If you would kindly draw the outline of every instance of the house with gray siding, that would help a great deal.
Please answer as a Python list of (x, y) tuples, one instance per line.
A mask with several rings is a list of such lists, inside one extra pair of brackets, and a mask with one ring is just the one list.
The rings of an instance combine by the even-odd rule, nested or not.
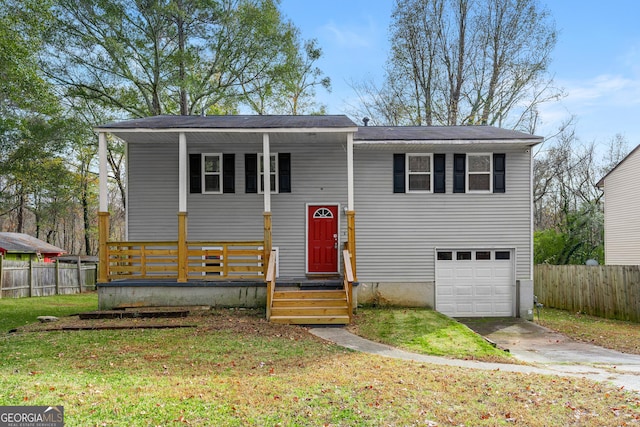
[[(97, 128), (100, 138), (101, 166), (100, 225), (101, 234), (100, 305), (104, 308), (130, 303), (156, 305), (254, 305), (271, 304), (278, 293), (264, 286), (269, 260), (275, 259), (275, 288), (327, 283), (354, 272), (350, 302), (432, 307), (450, 316), (532, 316), (532, 146), (542, 141), (538, 136), (487, 126), (441, 127), (390, 127), (358, 126), (345, 116), (160, 116), (108, 124)], [(127, 241), (111, 242), (108, 235), (108, 202), (106, 198), (106, 134), (125, 140), (127, 151)]]
[(604, 233), (605, 265), (640, 265), (640, 195), (637, 190), (640, 183), (640, 144), (606, 175), (596, 185), (604, 191)]

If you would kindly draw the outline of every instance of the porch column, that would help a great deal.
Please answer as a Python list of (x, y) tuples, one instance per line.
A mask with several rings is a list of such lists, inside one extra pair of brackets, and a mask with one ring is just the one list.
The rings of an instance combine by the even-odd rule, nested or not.
[(351, 264), (354, 277), (357, 278), (356, 261), (355, 219), (354, 200), (354, 183), (353, 146), (353, 133), (351, 132), (347, 134), (347, 160), (348, 172), (347, 177), (348, 195), (347, 218), (347, 248), (351, 256)]
[(109, 281), (108, 249), (109, 227), (108, 197), (107, 179), (108, 181), (107, 160), (107, 145), (105, 132), (99, 132), (98, 138), (99, 138), (99, 204), (98, 216), (99, 220), (99, 265), (97, 282), (101, 283), (105, 283)]
[(268, 133), (263, 133), (263, 162), (262, 166), (263, 174), (263, 180), (264, 220), (264, 250), (263, 259), (265, 260), (263, 264), (265, 278), (271, 253), (272, 245), (272, 225), (271, 202), (270, 179), (270, 142)]
[(187, 256), (188, 252), (187, 241), (187, 185), (188, 180), (187, 171), (187, 151), (186, 134), (180, 131), (179, 136), (179, 201), (178, 224), (178, 263), (177, 282), (187, 282), (188, 273), (187, 270)]

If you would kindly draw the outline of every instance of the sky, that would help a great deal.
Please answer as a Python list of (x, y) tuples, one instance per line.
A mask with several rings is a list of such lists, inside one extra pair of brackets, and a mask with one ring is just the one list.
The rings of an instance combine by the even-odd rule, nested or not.
[[(541, 136), (553, 135), (562, 122), (574, 116), (576, 134), (582, 144), (593, 143), (603, 148), (618, 134), (624, 136), (631, 149), (640, 143), (640, 24), (640, 0), (539, 0), (540, 4), (549, 10), (558, 31), (558, 41), (548, 70), (557, 86), (563, 89), (565, 96), (562, 100), (541, 106), (541, 123), (535, 133)], [(318, 100), (327, 106), (328, 114), (344, 114), (349, 112), (349, 106), (357, 104), (357, 98), (349, 83), (366, 79), (381, 83), (383, 79), (383, 70), (389, 49), (389, 26), (394, 0), (281, 0), (281, 11), (301, 30), (303, 39), (317, 39), (324, 53), (317, 66), (332, 80), (332, 92), (317, 89)]]

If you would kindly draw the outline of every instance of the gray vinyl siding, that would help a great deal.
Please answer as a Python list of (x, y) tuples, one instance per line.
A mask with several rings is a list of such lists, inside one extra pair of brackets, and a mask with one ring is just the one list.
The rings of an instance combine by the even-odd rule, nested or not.
[[(524, 149), (500, 149), (475, 146), (475, 152), (506, 152), (506, 194), (453, 194), (453, 152), (465, 152), (461, 145), (444, 145), (433, 152), (446, 154), (446, 194), (393, 194), (393, 153), (403, 150), (356, 148), (354, 154), (357, 267), (358, 279), (362, 282), (424, 283), (434, 281), (435, 271), (434, 248), (515, 248), (517, 278), (531, 278), (530, 154)], [(306, 204), (339, 204), (340, 246), (346, 239), (347, 165), (346, 141), (305, 143), (303, 135), (282, 138), (271, 136), (270, 148), (273, 153), (291, 153), (291, 193), (272, 194), (273, 245), (279, 247), (280, 277), (299, 277), (305, 275), (306, 241)], [(210, 143), (186, 141), (188, 153), (235, 153), (235, 193), (217, 194), (188, 194), (188, 239), (202, 241), (241, 240), (263, 240), (263, 194), (245, 194), (245, 154), (262, 152), (261, 136), (234, 135), (225, 137), (217, 133)], [(128, 146), (128, 236), (130, 241), (177, 240), (178, 184), (178, 141), (174, 144), (133, 143)]]
[[(346, 154), (344, 150), (345, 143), (330, 143), (302, 144), (296, 141), (278, 142), (277, 138), (272, 137), (270, 143), (271, 153), (291, 153), (291, 193), (271, 194), (273, 246), (279, 247), (280, 277), (302, 277), (305, 273), (306, 239), (306, 205), (316, 203), (339, 204), (340, 245), (346, 238), (346, 220), (343, 208), (347, 200)], [(245, 194), (245, 153), (262, 153), (261, 137), (255, 143), (244, 140), (217, 140), (210, 143), (190, 143), (187, 135), (187, 153), (214, 153), (235, 154), (235, 193), (215, 194), (188, 194), (188, 239), (201, 241), (248, 240), (263, 240), (263, 215), (264, 207), (263, 194)], [(177, 240), (178, 178), (178, 144), (129, 144), (129, 211), (128, 222), (129, 240)]]
[[(500, 152), (506, 154), (506, 194), (485, 194), (453, 193), (453, 150), (450, 146), (439, 148), (433, 152), (446, 153), (446, 193), (393, 193), (393, 153), (401, 150), (358, 149), (355, 154), (355, 191), (357, 254), (357, 268), (358, 280), (362, 282), (422, 283), (435, 281), (435, 249), (468, 249), (493, 248), (515, 249), (517, 279), (528, 279), (531, 275), (531, 238), (530, 155), (525, 148), (516, 151), (498, 150), (493, 147), (476, 147), (476, 152)], [(458, 146), (455, 152), (464, 152), (464, 148)], [(426, 152), (417, 148), (416, 152)]]

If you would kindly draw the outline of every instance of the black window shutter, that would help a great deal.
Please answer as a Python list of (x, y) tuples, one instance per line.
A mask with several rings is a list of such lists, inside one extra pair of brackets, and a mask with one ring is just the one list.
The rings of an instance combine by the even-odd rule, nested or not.
[(465, 193), (465, 185), (466, 163), (466, 154), (454, 154), (454, 193)]
[(493, 154), (493, 193), (506, 193), (506, 169), (505, 154)]
[(291, 157), (290, 153), (278, 153), (278, 165), (279, 187), (279, 193), (291, 193)]
[(393, 154), (393, 193), (405, 193), (405, 154)]
[(257, 182), (258, 184), (258, 175), (257, 154), (253, 154), (247, 153), (245, 156), (245, 193), (257, 193), (258, 191)]
[(235, 193), (235, 154), (223, 154), (223, 193)]
[(189, 154), (189, 177), (190, 193), (202, 193), (201, 163), (201, 154)]
[(445, 193), (446, 191), (445, 179), (446, 165), (446, 154), (434, 154), (434, 193)]

